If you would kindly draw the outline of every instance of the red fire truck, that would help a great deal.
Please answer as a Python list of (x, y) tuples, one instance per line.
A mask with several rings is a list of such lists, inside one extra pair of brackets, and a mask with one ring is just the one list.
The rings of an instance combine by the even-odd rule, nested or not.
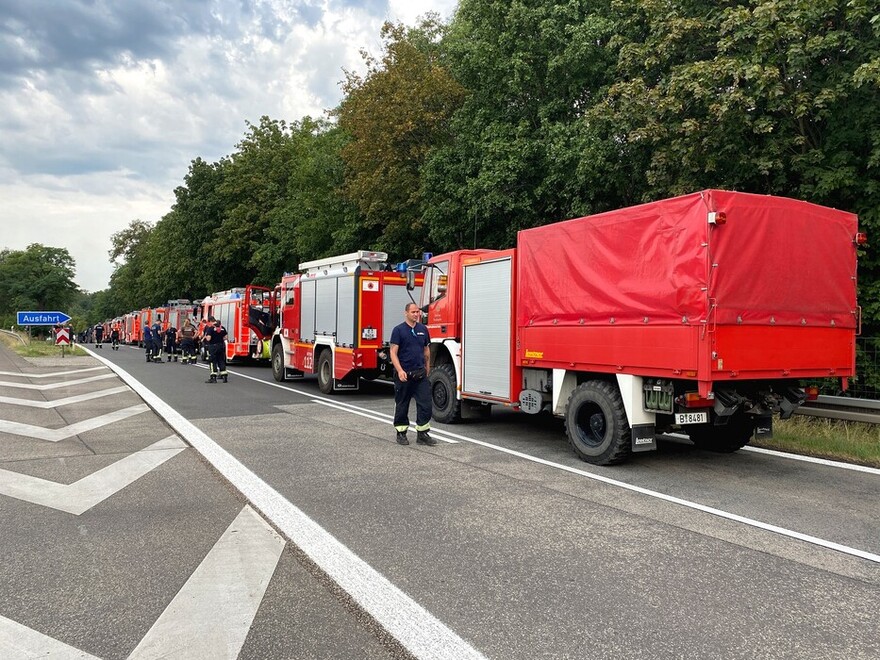
[(175, 299), (168, 301), (167, 312), (163, 325), (163, 330), (172, 325), (178, 332), (187, 318), (193, 319), (193, 305), (189, 299)]
[(274, 292), (271, 288), (249, 285), (211, 294), (201, 301), (202, 313), (202, 322), (212, 316), (219, 320), (227, 331), (227, 360), (231, 362), (244, 359), (268, 360), (270, 356), (270, 339), (273, 333)]
[(123, 328), (122, 332), (123, 336), (122, 341), (127, 344), (138, 344), (142, 341), (140, 312), (136, 311), (123, 315)]
[(601, 465), (623, 462), (634, 452), (655, 449), (657, 433), (680, 429), (698, 446), (715, 451), (736, 451), (754, 436), (769, 437), (774, 413), (786, 419), (807, 398), (799, 379), (837, 377), (843, 390), (855, 372), (855, 339), (861, 318), (856, 299), (857, 247), (867, 239), (858, 231), (856, 215), (792, 199), (714, 190), (520, 231), (516, 249), (457, 251), (433, 257), (425, 267), (421, 301), (433, 340), (431, 380), (435, 420), (450, 423), (498, 404), (534, 414), (546, 410), (564, 419), (570, 445), (583, 460)]
[(386, 252), (360, 251), (354, 253), (302, 263), (299, 267), (301, 273), (285, 275), (277, 288), (279, 325), (272, 339), (272, 364), (274, 378), (279, 381), (301, 377), (306, 373), (316, 373), (320, 390), (324, 393), (358, 389), (360, 378), (390, 377), (393, 371), (388, 348), (392, 328), (403, 320), (403, 312), (406, 304), (418, 299), (421, 275), (411, 276), (413, 291), (407, 291), (407, 275), (389, 269)]

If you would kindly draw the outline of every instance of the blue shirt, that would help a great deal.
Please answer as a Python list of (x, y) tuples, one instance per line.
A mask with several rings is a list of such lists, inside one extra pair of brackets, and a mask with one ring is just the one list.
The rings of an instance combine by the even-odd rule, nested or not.
[(413, 328), (404, 322), (394, 327), (389, 343), (398, 345), (398, 359), (404, 371), (409, 372), (416, 369), (425, 367), (424, 348), (430, 345), (430, 335), (426, 326), (417, 322)]

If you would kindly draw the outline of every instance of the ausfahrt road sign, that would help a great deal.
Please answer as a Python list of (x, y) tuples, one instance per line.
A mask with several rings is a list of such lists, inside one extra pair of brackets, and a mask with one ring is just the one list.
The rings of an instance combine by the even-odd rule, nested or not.
[(23, 326), (46, 325), (56, 325), (65, 323), (71, 320), (71, 317), (61, 312), (55, 311), (19, 311), (17, 314), (17, 324)]

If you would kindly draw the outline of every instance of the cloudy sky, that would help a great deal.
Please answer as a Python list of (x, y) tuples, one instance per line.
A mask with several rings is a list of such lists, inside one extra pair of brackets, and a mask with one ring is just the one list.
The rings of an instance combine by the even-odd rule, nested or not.
[(191, 161), (198, 156), (211, 162), (231, 153), (246, 131), (246, 120), (256, 124), (262, 115), (289, 121), (323, 114), (338, 103), (343, 69), (363, 71), (359, 49), (380, 53), (379, 29), (385, 19), (414, 25), (418, 16), (432, 10), (449, 19), (457, 0), (0, 0), (0, 248), (23, 249), (31, 242), (67, 248), (77, 263), (76, 283), (90, 292), (106, 288), (113, 269), (108, 256), (111, 234), (125, 228), (134, 218), (154, 223), (170, 210), (174, 188), (182, 183)]

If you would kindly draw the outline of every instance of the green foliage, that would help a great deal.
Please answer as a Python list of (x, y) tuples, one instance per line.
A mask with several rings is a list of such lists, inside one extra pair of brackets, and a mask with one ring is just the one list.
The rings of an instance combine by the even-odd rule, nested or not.
[(79, 289), (74, 281), (75, 273), (75, 262), (66, 248), (49, 247), (37, 243), (29, 245), (25, 250), (0, 250), (0, 313), (3, 317), (4, 325), (11, 319), (15, 320), (15, 312), (35, 310), (66, 312), (78, 295)]
[(462, 102), (465, 91), (451, 76), (444, 65), (438, 43), (444, 29), (435, 16), (428, 16), (415, 30), (387, 23), (382, 28), (383, 56), (378, 60), (363, 52), (369, 70), (364, 78), (349, 72), (343, 85), (346, 96), (336, 112), (340, 127), (351, 139), (341, 148), (346, 167), (345, 195), (361, 211), (363, 232), (373, 236), (371, 247), (395, 254), (409, 256), (430, 248), (423, 216), (421, 185), (421, 171), (430, 151), (450, 141), (449, 118)]

